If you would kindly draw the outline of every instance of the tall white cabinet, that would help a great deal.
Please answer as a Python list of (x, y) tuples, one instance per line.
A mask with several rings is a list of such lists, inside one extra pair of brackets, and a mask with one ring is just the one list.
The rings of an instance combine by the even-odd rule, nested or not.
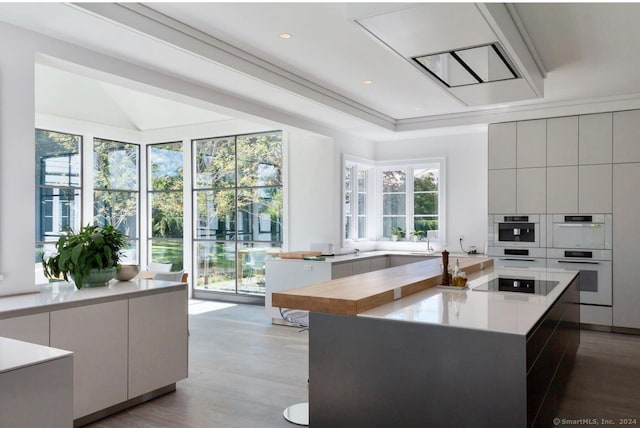
[(613, 267), (612, 271), (613, 299), (612, 317), (613, 327), (640, 329), (640, 281), (637, 277), (638, 256), (635, 247), (639, 241), (637, 219), (640, 212), (640, 110), (633, 110), (494, 124), (489, 125), (488, 205), (490, 214), (534, 214), (613, 213)]

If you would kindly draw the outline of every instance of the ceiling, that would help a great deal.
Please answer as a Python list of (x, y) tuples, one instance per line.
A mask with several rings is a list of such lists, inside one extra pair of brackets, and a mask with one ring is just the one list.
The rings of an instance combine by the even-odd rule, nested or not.
[[(156, 3), (142, 4), (0, 3), (0, 20), (49, 35), (178, 78), (221, 95), (243, 101), (217, 110), (214, 96), (206, 109), (193, 106), (182, 107), (140, 95), (103, 82), (100, 90), (123, 115), (114, 121), (138, 129), (153, 129), (168, 123), (175, 127), (186, 119), (189, 123), (225, 120), (233, 113), (259, 116), (261, 112), (276, 112), (269, 120), (323, 126), (377, 140), (419, 135), (435, 128), (479, 124), (499, 120), (504, 114), (589, 105), (620, 100), (640, 100), (640, 57), (631, 54), (639, 37), (640, 3), (537, 3), (493, 4), (503, 18), (507, 17), (515, 32), (491, 22), (492, 16), (486, 13), (486, 4), (463, 4), (481, 11), (492, 34), (507, 47), (520, 43), (534, 60), (532, 70), (544, 77), (542, 95), (507, 102), (466, 105), (402, 57), (395, 49), (363, 29), (355, 20), (363, 16), (377, 17), (391, 11), (414, 11), (423, 4), (377, 3)], [(457, 39), (480, 40), (482, 30), (476, 30), (459, 19), (461, 4), (438, 4), (438, 21), (447, 23), (439, 40), (453, 44)], [(408, 20), (398, 31), (410, 35), (430, 25), (428, 15), (422, 24)], [(46, 85), (51, 93), (70, 76), (44, 68), (51, 72)], [(181, 112), (153, 121), (153, 104), (159, 112), (182, 108)], [(40, 106), (55, 110), (55, 106), (42, 100)], [(290, 39), (279, 38), (280, 33), (291, 33)]]

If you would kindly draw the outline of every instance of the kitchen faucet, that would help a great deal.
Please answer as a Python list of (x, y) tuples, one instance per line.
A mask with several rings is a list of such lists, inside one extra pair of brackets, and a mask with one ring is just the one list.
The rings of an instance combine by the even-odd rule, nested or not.
[(357, 257), (359, 254), (360, 250), (357, 248), (354, 249), (354, 253)]

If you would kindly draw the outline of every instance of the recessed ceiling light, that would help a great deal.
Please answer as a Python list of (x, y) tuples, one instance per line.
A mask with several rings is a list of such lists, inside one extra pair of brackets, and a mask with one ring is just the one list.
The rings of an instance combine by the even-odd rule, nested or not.
[(365, 85), (369, 85), (373, 83), (372, 80), (364, 80), (361, 82)]
[(415, 111), (419, 111), (422, 110), (421, 107), (415, 107), (414, 109)]
[(287, 33), (281, 33), (280, 35), (279, 33), (279, 38), (284, 39), (288, 39), (292, 37), (291, 34)]

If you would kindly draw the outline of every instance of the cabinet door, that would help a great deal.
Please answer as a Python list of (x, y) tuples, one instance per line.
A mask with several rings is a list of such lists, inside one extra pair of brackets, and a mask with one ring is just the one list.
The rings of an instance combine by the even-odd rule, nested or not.
[(537, 213), (543, 214), (546, 213), (546, 168), (518, 168), (517, 173), (517, 201), (516, 208), (518, 213), (538, 214)]
[(127, 400), (127, 333), (128, 303), (127, 300), (109, 302), (50, 312), (51, 346), (74, 352), (73, 365), (74, 420)]
[(547, 167), (547, 213), (553, 214), (558, 213), (574, 213), (578, 212), (578, 166), (566, 166), (562, 167)]
[(617, 327), (640, 328), (640, 312), (637, 307), (640, 302), (640, 281), (638, 281), (638, 253), (637, 249), (638, 237), (638, 214), (640, 207), (640, 163), (614, 164), (613, 171), (613, 262), (613, 325)]
[(347, 263), (332, 264), (332, 274), (331, 279), (335, 279), (350, 276), (353, 274), (352, 267), (353, 266), (351, 262), (345, 262)]
[(566, 166), (578, 164), (578, 116), (566, 117), (547, 119), (547, 167), (552, 166)]
[(580, 213), (612, 213), (612, 164), (605, 164), (603, 165), (591, 165), (579, 166), (579, 188), (578, 207)]
[(579, 165), (611, 163), (612, 159), (612, 113), (605, 113), (601, 114), (597, 114), (580, 116), (579, 121)]
[(0, 336), (42, 345), (49, 346), (49, 312), (36, 314), (0, 320)]
[(386, 256), (381, 256), (379, 257), (375, 257), (371, 259), (371, 271), (373, 271), (385, 269), (388, 267), (388, 257)]
[(354, 275), (369, 272), (371, 271), (371, 263), (370, 259), (367, 259), (363, 260), (358, 260), (353, 262), (352, 265), (352, 274)]
[(516, 167), (516, 122), (506, 123), (490, 124), (488, 128), (488, 169), (507, 169)]
[(630, 111), (617, 112), (613, 114), (613, 163), (636, 162), (640, 162), (640, 110), (634, 110)]
[(128, 398), (130, 399), (174, 383), (188, 376), (188, 332), (187, 289), (176, 291), (129, 299), (129, 384)]
[(516, 212), (516, 169), (506, 169), (502, 170), (489, 170), (488, 175), (488, 208), (490, 214), (511, 214)]
[(538, 167), (546, 167), (546, 120), (532, 120), (528, 121), (517, 122), (517, 168)]

